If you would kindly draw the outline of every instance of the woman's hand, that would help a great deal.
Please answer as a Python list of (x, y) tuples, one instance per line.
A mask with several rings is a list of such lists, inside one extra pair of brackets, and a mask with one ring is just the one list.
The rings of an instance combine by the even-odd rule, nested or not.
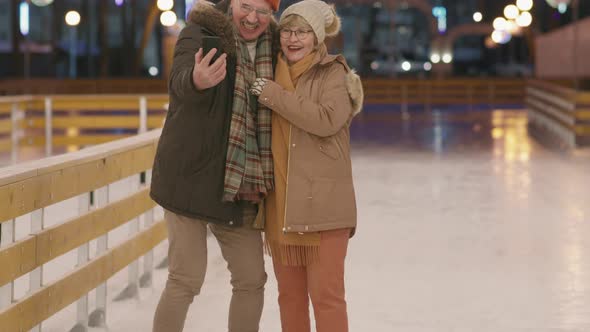
[(268, 79), (262, 78), (257, 78), (252, 85), (249, 91), (250, 91), (251, 94), (256, 96), (260, 96), (264, 88), (268, 81)]

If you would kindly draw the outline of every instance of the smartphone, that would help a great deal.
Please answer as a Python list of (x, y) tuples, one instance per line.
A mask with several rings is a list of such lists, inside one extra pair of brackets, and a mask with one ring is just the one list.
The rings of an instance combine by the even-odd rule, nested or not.
[(211, 61), (211, 64), (217, 60), (222, 53), (221, 49), (221, 44), (220, 37), (214, 36), (203, 36), (202, 39), (203, 57), (207, 55), (211, 49), (215, 48), (217, 51)]

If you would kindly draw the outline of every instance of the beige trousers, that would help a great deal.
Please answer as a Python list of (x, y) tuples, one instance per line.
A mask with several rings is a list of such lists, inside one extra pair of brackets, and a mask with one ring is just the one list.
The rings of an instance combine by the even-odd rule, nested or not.
[[(169, 261), (169, 274), (166, 286), (163, 292), (155, 314), (153, 332), (179, 332), (183, 330), (188, 309), (195, 296), (199, 294), (205, 277), (207, 262), (207, 222), (182, 216), (165, 210), (165, 219), (168, 227), (169, 247), (168, 255)], [(231, 274), (231, 283), (233, 290), (229, 311), (228, 332), (258, 332), (264, 298), (264, 288), (267, 278), (264, 267), (262, 239), (260, 231), (252, 229), (248, 226), (233, 228), (212, 224), (208, 225), (218, 242)]]

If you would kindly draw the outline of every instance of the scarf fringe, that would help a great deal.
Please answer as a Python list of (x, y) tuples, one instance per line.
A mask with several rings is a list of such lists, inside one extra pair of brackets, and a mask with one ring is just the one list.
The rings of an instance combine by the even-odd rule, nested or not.
[(264, 244), (264, 252), (275, 259), (277, 259), (282, 265), (291, 266), (308, 266), (319, 262), (320, 258), (319, 253), (320, 248), (319, 245), (294, 245), (277, 243), (273, 241), (268, 241), (265, 237)]

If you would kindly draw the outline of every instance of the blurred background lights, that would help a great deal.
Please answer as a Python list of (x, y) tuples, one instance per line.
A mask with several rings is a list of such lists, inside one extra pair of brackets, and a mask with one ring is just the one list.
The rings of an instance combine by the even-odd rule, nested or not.
[(505, 30), (508, 28), (508, 24), (507, 20), (502, 17), (497, 17), (493, 22), (493, 28), (496, 30)]
[(65, 17), (65, 21), (68, 25), (73, 26), (77, 26), (80, 22), (81, 18), (79, 13), (76, 11), (70, 11), (66, 13)]
[(499, 44), (505, 44), (509, 42), (511, 40), (512, 36), (506, 31), (499, 30), (495, 30), (492, 34), (492, 36), (491, 36), (493, 41)]
[(519, 35), (521, 32), (520, 26), (514, 21), (512, 20), (508, 21), (507, 22), (507, 27), (505, 30), (509, 33), (513, 35)]
[(435, 63), (439, 63), (441, 60), (441, 58), (439, 54), (435, 53), (434, 52), (431, 56), (431, 62), (437, 64)]
[(157, 2), (157, 6), (159, 10), (164, 11), (168, 11), (172, 9), (174, 5), (174, 1), (172, 0), (158, 0)]
[(483, 18), (483, 16), (481, 12), (477, 12), (473, 14), (473, 20), (476, 22), (481, 22)]
[(30, 2), (39, 7), (42, 7), (47, 6), (53, 3), (55, 1), (53, 0), (30, 0), (32, 1)]
[(24, 36), (28, 36), (30, 28), (29, 19), (29, 4), (26, 2), (22, 2), (19, 6), (19, 10), (20, 22), (19, 26), (21, 34)]
[(171, 11), (166, 11), (161, 14), (160, 19), (161, 24), (168, 27), (173, 26), (177, 21), (177, 17), (175, 13)]
[(532, 9), (533, 5), (533, 0), (517, 0), (516, 4), (518, 8), (522, 11), (529, 11)]
[(560, 3), (558, 6), (558, 11), (562, 14), (564, 14), (566, 11), (567, 13), (568, 5), (565, 3)]
[(148, 70), (149, 74), (154, 77), (158, 75), (159, 73), (159, 71), (157, 67), (153, 66), (151, 66)]
[(439, 33), (443, 33), (446, 32), (447, 28), (447, 10), (445, 7), (441, 6), (435, 6), (432, 10), (432, 15), (437, 18), (438, 25), (437, 23)]
[(558, 8), (560, 5), (564, 5), (567, 7), (571, 2), (571, 0), (546, 0), (546, 1), (550, 6), (554, 8)]
[(405, 60), (402, 64), (402, 69), (407, 72), (411, 70), (411, 66), (410, 62), (406, 61)]
[(517, 18), (519, 14), (519, 10), (517, 6), (511, 4), (511, 5), (506, 6), (504, 9), (504, 15), (507, 19), (511, 19), (512, 20)]
[(517, 25), (521, 27), (527, 27), (531, 25), (532, 23), (533, 18), (531, 14), (528, 12), (524, 12), (520, 14), (516, 21)]

